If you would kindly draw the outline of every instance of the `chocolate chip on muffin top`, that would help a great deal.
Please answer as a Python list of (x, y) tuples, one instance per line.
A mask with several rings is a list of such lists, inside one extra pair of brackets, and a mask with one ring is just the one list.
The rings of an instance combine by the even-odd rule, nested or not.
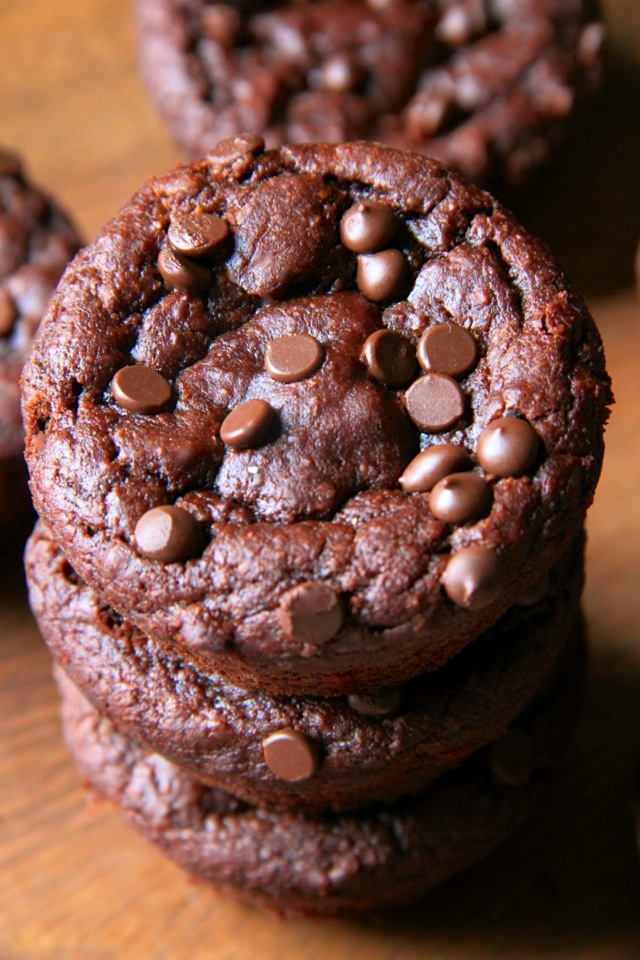
[[(608, 388), (599, 339), (588, 313), (551, 257), (489, 195), (469, 186), (432, 161), (368, 144), (296, 147), (264, 152), (254, 137), (219, 145), (212, 156), (147, 184), (81, 256), (59, 291), (25, 377), (24, 396), (34, 497), (46, 521), (82, 576), (146, 632), (195, 648), (229, 675), (287, 692), (341, 693), (393, 683), (441, 663), (496, 618), (548, 567), (581, 524), (599, 472)], [(396, 253), (403, 281), (391, 266), (372, 286), (362, 280), (361, 259)], [(140, 386), (152, 372), (154, 403), (140, 406)], [(365, 210), (374, 225), (355, 228)], [(134, 369), (133, 388), (117, 389)]]

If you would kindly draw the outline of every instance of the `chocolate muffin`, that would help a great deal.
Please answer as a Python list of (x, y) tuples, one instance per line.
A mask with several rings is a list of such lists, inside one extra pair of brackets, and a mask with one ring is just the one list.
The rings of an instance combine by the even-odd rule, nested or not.
[(576, 104), (597, 83), (600, 71), (599, 53), (604, 31), (593, 0), (324, 0), (305, 2), (247, 2), (213, 3), (202, 0), (137, 0), (136, 19), (140, 66), (146, 85), (166, 124), (187, 157), (201, 156), (218, 140), (250, 130), (264, 135), (269, 146), (301, 142), (367, 139), (434, 156), (476, 181), (501, 174), (513, 182), (546, 158)]
[(30, 503), (23, 454), (23, 432), (20, 411), (19, 384), (22, 368), (38, 325), (46, 309), (52, 293), (63, 270), (80, 245), (75, 228), (56, 203), (27, 179), (20, 157), (0, 147), (0, 525), (14, 526), (29, 516)]
[(455, 771), (442, 778), (423, 794), (365, 812), (347, 814), (278, 812), (250, 806), (224, 792), (204, 786), (179, 767), (135, 744), (95, 711), (64, 675), (60, 673), (65, 737), (86, 784), (115, 804), (127, 821), (177, 863), (200, 879), (280, 914), (348, 915), (407, 903), (495, 849), (522, 825), (547, 787), (572, 726), (581, 684), (584, 652), (578, 630), (567, 656), (562, 678), (489, 748), (480, 750)]
[(514, 607), (493, 627), (440, 670), (409, 681), (403, 686), (336, 698), (270, 696), (256, 689), (252, 694), (225, 681), (187, 652), (143, 636), (79, 580), (40, 523), (27, 546), (26, 564), (31, 604), (41, 632), (56, 660), (100, 713), (114, 722), (117, 727), (206, 782), (256, 804), (308, 810), (363, 808), (375, 801), (391, 802), (405, 793), (422, 791), (437, 777), (483, 745), (501, 735), (546, 684), (578, 616), (583, 568), (583, 544), (581, 536), (533, 595)]
[(80, 577), (145, 634), (190, 649), (233, 682), (273, 693), (335, 695), (396, 684), (441, 665), (496, 620), (555, 562), (580, 530), (599, 475), (610, 390), (599, 337), (587, 309), (543, 244), (530, 237), (492, 197), (449, 173), (435, 161), (366, 143), (300, 146), (265, 152), (258, 138), (241, 138), (219, 144), (208, 157), (146, 184), (73, 264), (60, 285), (24, 373), (23, 402), (32, 490), (37, 509)]

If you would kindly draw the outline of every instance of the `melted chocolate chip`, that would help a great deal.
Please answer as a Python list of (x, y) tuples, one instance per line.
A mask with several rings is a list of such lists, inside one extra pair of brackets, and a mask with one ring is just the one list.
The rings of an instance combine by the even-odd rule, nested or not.
[(277, 381), (285, 383), (291, 383), (305, 379), (310, 376), (320, 367), (323, 362), (325, 354), (324, 348), (312, 335), (305, 333), (280, 336), (271, 340), (267, 344), (265, 356), (265, 368), (271, 377)]
[(118, 370), (111, 382), (111, 391), (114, 398), (119, 405), (130, 411), (141, 414), (153, 414), (159, 412), (171, 400), (171, 386), (159, 372), (142, 365), (131, 365)]
[(418, 347), (418, 360), (425, 371), (446, 374), (454, 378), (461, 378), (476, 366), (479, 357), (477, 343), (471, 334), (458, 324), (448, 323), (443, 323), (430, 328), (422, 335)]
[(397, 713), (401, 706), (403, 697), (403, 690), (400, 686), (393, 688), (383, 688), (376, 691), (350, 694), (347, 698), (348, 705), (356, 712), (366, 717), (387, 717)]
[(0, 287), (0, 336), (8, 336), (12, 332), (17, 315), (16, 307), (8, 291)]
[(370, 335), (365, 342), (363, 348), (363, 358), (366, 363), (370, 374), (376, 379), (391, 386), (400, 386), (408, 382), (414, 374), (417, 366), (414, 346), (397, 332), (386, 329), (381, 329)]
[(185, 509), (170, 505), (164, 505), (148, 510), (140, 519), (135, 528), (134, 537), (137, 550), (148, 558), (166, 563), (180, 562), (194, 557), (201, 553), (205, 542), (203, 533), (197, 520)]
[(388, 245), (397, 228), (397, 221), (395, 215), (390, 207), (376, 201), (363, 201), (353, 206), (343, 215), (340, 226), (340, 233), (343, 244), (350, 250), (359, 254), (374, 253), (381, 250)]
[(414, 382), (405, 395), (405, 404), (411, 420), (424, 432), (437, 433), (448, 429), (463, 418), (465, 410), (465, 397), (457, 382), (447, 375), (435, 373), (427, 373)]
[(312, 581), (308, 581), (291, 588), (282, 596), (277, 613), (279, 623), (284, 632), (290, 639), (304, 643), (323, 643), (333, 638), (340, 629), (343, 621), (343, 612), (339, 597), (332, 588), (324, 584)]
[(167, 233), (169, 242), (173, 251), (180, 255), (190, 257), (200, 257), (211, 255), (225, 245), (230, 233), (229, 224), (222, 218), (214, 215), (202, 213), (176, 215), (172, 220)]
[(529, 470), (536, 460), (539, 448), (538, 436), (527, 421), (513, 417), (504, 417), (493, 421), (483, 430), (479, 437), (476, 452), (477, 460), (486, 472), (501, 477), (517, 477)]
[(263, 753), (266, 764), (277, 778), (288, 781), (296, 781), (307, 779), (313, 775), (317, 768), (317, 759), (315, 750), (312, 743), (304, 734), (289, 728), (285, 728), (268, 735), (262, 742)]
[(170, 245), (166, 244), (161, 250), (158, 257), (158, 269), (166, 284), (171, 288), (188, 293), (204, 292), (212, 284), (212, 277), (211, 270), (203, 265), (187, 259), (174, 251)]
[(241, 32), (241, 19), (240, 12), (228, 4), (213, 4), (203, 6), (201, 13), (203, 27), (207, 36), (228, 50), (232, 49)]
[(472, 545), (462, 548), (452, 555), (442, 576), (442, 583), (449, 598), (458, 606), (471, 610), (480, 610), (494, 602), (503, 591), (503, 573), (502, 566), (496, 553), (493, 549), (479, 545)]
[(529, 782), (535, 768), (535, 749), (531, 737), (523, 730), (516, 728), (510, 728), (492, 743), (489, 752), (489, 765), (492, 773), (497, 782), (511, 786), (522, 786)]
[(322, 89), (339, 93), (345, 93), (355, 89), (362, 84), (366, 76), (364, 69), (359, 65), (352, 55), (344, 52), (339, 52), (329, 57), (322, 65), (317, 74), (316, 84)]
[(387, 249), (377, 253), (359, 255), (357, 259), (357, 266), (356, 283), (361, 293), (369, 299), (376, 302), (386, 300), (400, 295), (405, 285), (407, 276), (407, 263), (403, 253), (396, 249)]
[(247, 133), (224, 139), (214, 146), (207, 156), (212, 165), (219, 166), (229, 165), (239, 158), (249, 155), (255, 155), (261, 153), (265, 147), (265, 141), (261, 136)]
[(274, 431), (277, 421), (277, 414), (273, 407), (266, 401), (262, 399), (253, 399), (239, 405), (227, 415), (220, 426), (220, 439), (229, 447), (240, 449), (252, 448), (261, 446), (268, 442)]
[(465, 449), (454, 444), (439, 444), (423, 451), (414, 458), (405, 469), (398, 482), (406, 493), (430, 491), (438, 482), (448, 475), (470, 469), (472, 465), (471, 458)]
[(491, 488), (483, 478), (473, 473), (454, 473), (440, 480), (433, 488), (429, 502), (430, 509), (434, 516), (443, 522), (453, 524), (464, 524), (478, 519), (489, 511), (491, 505), (492, 495)]

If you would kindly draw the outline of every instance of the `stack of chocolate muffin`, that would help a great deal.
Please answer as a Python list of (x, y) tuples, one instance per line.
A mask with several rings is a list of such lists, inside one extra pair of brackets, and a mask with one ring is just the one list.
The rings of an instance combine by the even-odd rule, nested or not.
[(128, 820), (190, 872), (279, 912), (348, 913), (406, 902), (490, 851), (523, 822), (549, 779), (573, 716), (584, 656), (580, 605), (583, 565), (583, 521), (600, 472), (609, 389), (600, 340), (588, 311), (544, 246), (529, 236), (493, 198), (430, 160), (372, 144), (306, 145), (267, 151), (258, 135), (220, 142), (205, 158), (147, 183), (65, 273), (22, 380), (32, 494), (41, 518), (26, 552), (32, 607), (58, 665), (67, 740), (86, 782), (117, 804)]

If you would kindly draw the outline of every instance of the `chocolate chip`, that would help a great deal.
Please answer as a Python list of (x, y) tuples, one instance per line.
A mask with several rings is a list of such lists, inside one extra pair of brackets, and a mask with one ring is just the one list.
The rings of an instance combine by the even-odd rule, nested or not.
[(220, 428), (220, 437), (227, 446), (240, 449), (250, 448), (262, 446), (270, 439), (277, 422), (277, 414), (273, 407), (266, 401), (262, 399), (253, 399), (239, 405), (228, 414), (223, 421)]
[(249, 155), (255, 155), (261, 153), (265, 147), (265, 142), (262, 136), (246, 133), (234, 137), (223, 139), (208, 152), (207, 159), (215, 166), (229, 165), (239, 158)]
[(449, 429), (463, 417), (465, 410), (465, 397), (457, 382), (447, 375), (435, 373), (427, 373), (414, 382), (405, 395), (405, 402), (410, 418), (424, 432), (437, 433)]
[(277, 381), (285, 383), (291, 383), (305, 379), (310, 376), (320, 367), (323, 362), (325, 354), (324, 348), (315, 337), (306, 333), (285, 335), (273, 339), (268, 342), (265, 354), (265, 368), (271, 377)]
[(227, 50), (231, 49), (239, 37), (241, 29), (241, 17), (239, 11), (227, 4), (212, 4), (203, 6), (201, 13), (203, 28), (206, 35)]
[(371, 375), (379, 381), (394, 386), (401, 386), (411, 379), (415, 372), (417, 366), (414, 346), (397, 332), (386, 329), (381, 329), (370, 335), (365, 341), (362, 354)]
[(445, 11), (435, 30), (435, 34), (439, 41), (454, 47), (458, 47), (469, 42), (472, 36), (481, 32), (486, 28), (486, 22), (482, 10), (482, 5), (477, 4), (468, 10), (462, 5), (451, 4)]
[(167, 236), (172, 249), (179, 255), (190, 257), (200, 257), (209, 255), (218, 250), (224, 245), (230, 234), (230, 229), (228, 223), (220, 217), (205, 213), (195, 214), (176, 215), (171, 221)]
[(17, 315), (16, 307), (12, 298), (6, 289), (0, 287), (0, 336), (9, 336), (12, 332)]
[(262, 742), (263, 753), (266, 764), (277, 778), (288, 781), (296, 781), (307, 779), (313, 775), (317, 768), (317, 756), (312, 743), (304, 734), (289, 728), (285, 728), (268, 735)]
[(407, 263), (403, 253), (396, 249), (388, 249), (377, 253), (358, 255), (357, 262), (356, 283), (361, 293), (372, 301), (383, 301), (400, 295), (405, 286), (407, 275)]
[(400, 686), (393, 688), (383, 688), (376, 691), (350, 694), (347, 698), (348, 705), (356, 712), (364, 716), (373, 717), (388, 717), (398, 712), (402, 703), (403, 690)]
[(392, 238), (397, 228), (397, 221), (395, 215), (390, 207), (376, 201), (363, 201), (353, 206), (343, 215), (340, 226), (340, 233), (343, 244), (351, 251), (361, 254), (377, 252), (386, 246)]
[(406, 126), (410, 136), (417, 140), (428, 137), (432, 137), (451, 124), (459, 112), (446, 93), (437, 94), (430, 92), (422, 94), (417, 94), (409, 104), (404, 114)]
[(535, 768), (535, 749), (531, 737), (523, 730), (516, 728), (510, 728), (492, 743), (489, 752), (489, 765), (492, 773), (497, 782), (510, 786), (522, 786), (529, 782)]
[(418, 345), (418, 360), (425, 371), (443, 373), (455, 378), (462, 377), (476, 366), (479, 357), (477, 343), (471, 334), (460, 325), (451, 323), (442, 323), (428, 329), (422, 336)]
[(185, 509), (170, 505), (165, 505), (148, 510), (136, 524), (134, 535), (135, 543), (139, 552), (148, 558), (166, 563), (180, 562), (194, 557), (201, 553), (205, 542), (203, 533), (197, 520)]
[(495, 601), (501, 593), (504, 587), (502, 566), (496, 553), (493, 549), (479, 545), (471, 545), (460, 549), (452, 555), (441, 578), (446, 593), (455, 604), (466, 609), (475, 610), (482, 609)]
[(454, 473), (440, 480), (433, 488), (429, 502), (430, 510), (436, 518), (446, 523), (455, 524), (465, 524), (486, 515), (491, 506), (492, 494), (490, 487), (483, 478), (473, 473)]
[(175, 252), (170, 245), (166, 244), (161, 250), (158, 257), (158, 268), (161, 275), (168, 286), (182, 292), (193, 293), (206, 291), (212, 282), (212, 275), (210, 269), (203, 265), (187, 259)]
[(472, 465), (471, 458), (465, 449), (454, 444), (440, 444), (422, 451), (407, 466), (398, 481), (406, 493), (430, 491), (441, 479), (450, 474), (470, 469)]
[(531, 585), (516, 601), (519, 606), (533, 606), (543, 601), (549, 592), (550, 586), (550, 577), (547, 571)]
[(277, 613), (279, 623), (285, 634), (292, 640), (317, 644), (326, 642), (334, 637), (341, 627), (343, 620), (343, 612), (339, 597), (333, 589), (327, 585), (312, 580), (295, 586), (282, 595)]
[(171, 400), (171, 387), (164, 377), (158, 372), (143, 365), (131, 365), (118, 370), (111, 382), (111, 391), (114, 398), (121, 406), (130, 411), (141, 414), (153, 414), (158, 412)]
[(479, 437), (476, 452), (477, 460), (486, 472), (501, 477), (519, 477), (535, 463), (539, 448), (538, 436), (527, 421), (513, 417), (504, 417), (493, 421), (483, 430)]
[(365, 81), (366, 73), (350, 54), (340, 52), (329, 57), (322, 65), (317, 74), (317, 85), (323, 89), (339, 93), (345, 93), (355, 89)]
[(607, 29), (604, 24), (597, 22), (591, 22), (585, 26), (579, 38), (577, 56), (579, 61), (583, 66), (592, 67), (597, 63), (605, 37), (606, 37)]

